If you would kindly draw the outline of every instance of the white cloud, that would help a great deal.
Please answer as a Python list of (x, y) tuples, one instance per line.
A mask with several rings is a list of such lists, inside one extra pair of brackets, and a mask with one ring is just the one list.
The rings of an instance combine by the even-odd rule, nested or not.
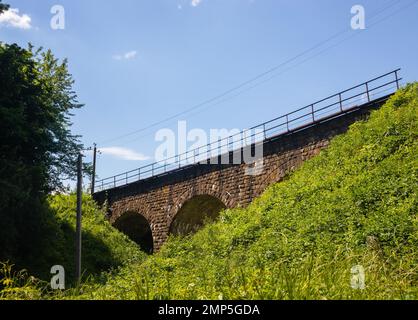
[(99, 151), (103, 154), (111, 155), (111, 156), (125, 160), (132, 161), (142, 161), (147, 160), (150, 158), (140, 153), (138, 153), (133, 150), (125, 148), (119, 147), (107, 147), (105, 148), (99, 148), (101, 149)]
[(113, 59), (118, 60), (127, 60), (134, 59), (137, 55), (137, 51), (133, 51), (135, 50), (131, 51), (130, 51), (123, 54), (113, 56)]
[(27, 30), (32, 28), (31, 23), (31, 18), (29, 15), (25, 14), (19, 15), (19, 9), (13, 8), (12, 8), (7, 11), (3, 12), (0, 16), (0, 26), (4, 25), (4, 26)]
[(192, 0), (191, 2), (191, 6), (196, 7), (200, 4), (201, 4), (201, 1), (203, 0)]

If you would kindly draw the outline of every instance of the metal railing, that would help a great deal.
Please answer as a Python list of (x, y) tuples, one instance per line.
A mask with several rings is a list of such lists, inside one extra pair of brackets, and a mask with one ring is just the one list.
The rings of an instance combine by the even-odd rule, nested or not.
[(258, 125), (234, 135), (219, 140), (215, 142), (166, 159), (117, 175), (96, 181), (95, 185), (98, 192), (122, 186), (152, 177), (164, 174), (196, 164), (210, 163), (210, 160), (231, 152), (235, 152), (251, 145), (285, 134), (303, 129), (326, 119), (336, 117), (364, 104), (393, 93), (400, 88), (399, 72), (401, 68), (390, 72), (345, 90), (284, 115)]

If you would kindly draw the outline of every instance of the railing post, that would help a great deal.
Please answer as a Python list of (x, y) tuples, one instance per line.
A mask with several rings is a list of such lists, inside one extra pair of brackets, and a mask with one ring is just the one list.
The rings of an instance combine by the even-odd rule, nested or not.
[(141, 168), (139, 168), (138, 171), (138, 181), (141, 180)]
[(370, 95), (368, 83), (367, 81), (365, 85), (366, 85), (366, 90), (368, 102), (370, 102)]
[(289, 124), (289, 117), (290, 116), (286, 115), (286, 119), (287, 131), (288, 133), (290, 131)]
[(266, 125), (264, 122), (263, 127), (263, 139), (266, 140), (267, 139), (266, 130)]
[(342, 99), (342, 95), (340, 92), (339, 94), (339, 99), (340, 109), (342, 113), (343, 111)]
[(116, 188), (116, 176), (114, 176), (114, 188)]
[(314, 104), (311, 105), (311, 109), (312, 119), (314, 123), (315, 121), (315, 117)]
[(154, 175), (154, 162), (152, 165), (152, 178)]
[(398, 91), (400, 88), (398, 74), (398, 70), (395, 70), (395, 74), (397, 87)]
[(206, 151), (207, 155), (206, 154), (207, 158), (208, 164), (210, 163), (210, 155), (211, 157), (210, 152), (210, 144), (207, 144), (207, 153)]
[(105, 190), (104, 189), (104, 180), (101, 180), (101, 191)]
[[(228, 164), (233, 164), (234, 160), (234, 152), (233, 136), (230, 136), (228, 142)], [(231, 159), (232, 157), (232, 161), (231, 163)]]
[(126, 173), (126, 184), (128, 184), (128, 173)]

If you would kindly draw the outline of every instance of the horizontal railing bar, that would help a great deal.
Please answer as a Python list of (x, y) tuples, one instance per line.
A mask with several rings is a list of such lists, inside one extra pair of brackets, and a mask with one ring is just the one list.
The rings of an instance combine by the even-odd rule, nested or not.
[[(373, 82), (380, 79), (388, 76), (389, 75), (395, 74), (397, 72), (401, 70), (401, 68), (397, 68), (399, 69), (396, 69), (383, 75), (377, 77), (367, 81), (368, 83)], [(399, 81), (399, 78), (398, 79)]]
[(369, 89), (369, 92), (372, 92), (373, 91), (389, 85), (392, 84), (396, 83), (397, 82), (402, 80), (402, 78), (400, 78), (396, 81), (397, 80), (381, 85), (376, 87), (372, 89)]

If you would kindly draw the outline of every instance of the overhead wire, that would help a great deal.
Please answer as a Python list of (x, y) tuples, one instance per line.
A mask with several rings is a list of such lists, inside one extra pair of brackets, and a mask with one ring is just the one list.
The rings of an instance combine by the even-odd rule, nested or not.
[[(128, 133), (100, 142), (101, 145), (107, 143), (123, 139), (134, 135), (180, 117), (181, 116), (189, 113), (205, 106), (207, 107), (199, 111), (206, 110), (208, 106), (217, 105), (233, 98), (264, 83), (293, 68), (311, 59), (336, 46), (332, 46), (321, 51), (317, 54), (281, 72), (261, 81), (261, 82), (248, 88), (244, 87), (273, 73), (282, 67), (287, 65), (330, 42), (331, 41), (352, 30), (350, 29), (345, 29), (338, 32), (333, 35), (298, 54), (275, 66), (257, 75), (250, 79), (243, 82), (238, 85), (215, 96), (178, 113), (144, 127)], [(371, 19), (384, 12), (400, 2), (400, 0), (390, 1), (372, 15)], [(228, 95), (243, 88), (245, 89), (229, 98)], [(143, 137), (149, 136), (145, 135), (128, 142), (129, 143), (137, 141)], [(342, 41), (339, 44), (346, 41), (359, 33), (354, 33), (353, 35)], [(414, 0), (410, 5), (415, 3), (418, 1)]]

